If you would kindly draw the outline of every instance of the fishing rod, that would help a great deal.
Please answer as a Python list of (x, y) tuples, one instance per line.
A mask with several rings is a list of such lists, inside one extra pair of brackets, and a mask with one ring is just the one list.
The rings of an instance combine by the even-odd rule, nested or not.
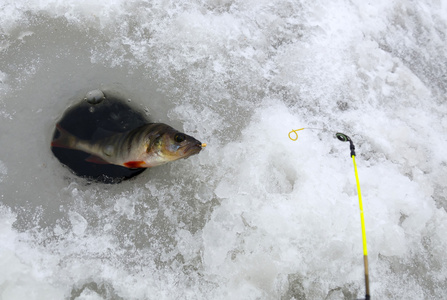
[[(335, 132), (335, 137), (339, 140), (343, 142), (349, 142), (350, 146), (350, 156), (352, 157), (354, 168), (356, 180), (359, 202), (360, 214), (362, 233), (363, 250), (364, 264), (365, 286), (365, 300), (370, 300), (369, 274), (368, 265), (368, 260), (367, 247), (365, 226), (363, 208), (361, 192), (356, 163), (355, 158), (355, 147), (353, 142), (351, 138), (345, 134), (339, 132)], [(288, 135), (291, 140), (294, 141), (298, 140), (298, 131), (306, 129), (319, 130), (326, 131), (325, 129), (315, 128), (302, 128), (290, 131)], [(292, 137), (292, 133), (296, 135)]]

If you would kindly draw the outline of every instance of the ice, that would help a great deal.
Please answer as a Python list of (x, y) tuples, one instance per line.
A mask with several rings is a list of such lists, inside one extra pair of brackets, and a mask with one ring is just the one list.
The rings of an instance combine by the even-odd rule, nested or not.
[(4, 177), (7, 175), (7, 168), (5, 164), (1, 161), (0, 162), (0, 182), (2, 182)]
[(114, 206), (114, 210), (120, 214), (122, 215), (126, 215), (127, 218), (132, 218), (135, 212), (134, 204), (132, 200), (130, 199), (125, 198), (121, 198), (117, 200)]
[(82, 300), (99, 300), (103, 299), (103, 297), (97, 293), (89, 289), (84, 289), (82, 293), (77, 298), (77, 299)]
[(0, 248), (0, 267), (5, 271), (1, 273), (0, 278), (2, 283), (1, 294), (1, 299), (43, 299), (47, 297), (57, 299), (64, 296), (63, 291), (59, 288), (46, 281), (46, 277), (40, 271), (40, 267), (34, 264), (33, 260), (29, 256), (33, 256), (35, 250), (27, 244), (20, 242), (20, 236), (12, 228), (12, 223), (16, 220), (11, 211), (0, 208), (0, 237), (2, 241)]
[(75, 235), (83, 235), (85, 231), (87, 228), (88, 224), (84, 217), (78, 213), (76, 212), (73, 212), (69, 213), (69, 219), (71, 223), (72, 227), (72, 230)]
[[(373, 299), (443, 299), (447, 290), (446, 279), (447, 219), (447, 104), (446, 50), (447, 12), (446, 1), (393, 2), (382, 0), (373, 3), (345, 1), (165, 1), (20, 1), (4, 0), (0, 6), (0, 264), (0, 299), (330, 299), (356, 299), (364, 296), (362, 237), (356, 185), (348, 144), (333, 138), (336, 131), (349, 135), (356, 145), (356, 159), (362, 191), (370, 267), (371, 295)], [(53, 156), (49, 147), (55, 124), (67, 108), (86, 97), (99, 100), (101, 93), (117, 93), (157, 121), (167, 123), (208, 144), (199, 155), (146, 171), (134, 179), (115, 185), (92, 183), (76, 177)], [(305, 127), (295, 143), (287, 137), (291, 130)]]
[(99, 90), (94, 90), (90, 91), (86, 94), (85, 99), (88, 102), (92, 104), (96, 104), (102, 101), (104, 98), (105, 97), (103, 92)]

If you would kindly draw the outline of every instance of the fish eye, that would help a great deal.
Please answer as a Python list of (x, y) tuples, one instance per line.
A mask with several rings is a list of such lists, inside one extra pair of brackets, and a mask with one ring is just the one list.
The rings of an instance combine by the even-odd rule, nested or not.
[(178, 134), (175, 134), (174, 138), (175, 142), (180, 143), (184, 141), (186, 139), (185, 134), (180, 133), (176, 133)]

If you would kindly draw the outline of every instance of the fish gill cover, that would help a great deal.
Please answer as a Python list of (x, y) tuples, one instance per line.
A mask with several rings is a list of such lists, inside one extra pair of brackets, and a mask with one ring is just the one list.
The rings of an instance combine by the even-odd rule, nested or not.
[[(0, 5), (0, 235), (1, 299), (265, 299), (353, 299), (363, 296), (362, 246), (355, 185), (351, 162), (345, 146), (321, 132), (302, 132), (298, 143), (292, 143), (286, 135), (293, 128), (308, 126), (330, 128), (348, 134), (356, 143), (358, 170), (362, 186), (370, 264), (371, 295), (375, 299), (442, 299), (446, 294), (447, 204), (447, 150), (446, 60), (447, 4), (443, 1), (377, 1), (373, 3), (345, 1), (190, 1), (3, 1)], [(48, 149), (54, 124), (76, 96), (95, 89), (131, 90), (127, 97), (154, 119), (199, 137), (209, 145), (201, 155), (152, 170), (150, 178), (143, 174), (133, 180), (107, 187), (86, 183), (61, 166)]]

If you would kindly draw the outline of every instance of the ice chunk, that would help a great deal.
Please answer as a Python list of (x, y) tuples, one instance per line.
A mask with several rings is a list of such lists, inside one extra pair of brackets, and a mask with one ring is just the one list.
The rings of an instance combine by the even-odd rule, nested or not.
[(105, 97), (104, 93), (100, 90), (92, 90), (87, 93), (84, 99), (91, 104), (97, 104), (101, 102), (105, 99)]
[(69, 218), (71, 223), (73, 232), (75, 235), (82, 236), (85, 232), (86, 228), (87, 230), (88, 223), (87, 221), (83, 216), (76, 212), (70, 212), (69, 214)]

